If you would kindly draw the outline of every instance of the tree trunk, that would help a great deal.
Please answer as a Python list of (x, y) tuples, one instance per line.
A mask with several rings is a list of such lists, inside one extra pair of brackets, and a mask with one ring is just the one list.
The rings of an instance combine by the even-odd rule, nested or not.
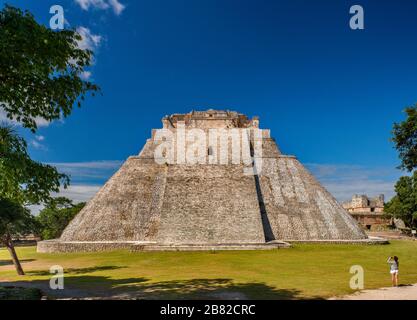
[(25, 274), (23, 270), (17, 255), (14, 247), (12, 239), (10, 235), (7, 235), (6, 239), (4, 242), (4, 243), (8, 250), (11, 256), (12, 260), (14, 264), (18, 275), (23, 275)]

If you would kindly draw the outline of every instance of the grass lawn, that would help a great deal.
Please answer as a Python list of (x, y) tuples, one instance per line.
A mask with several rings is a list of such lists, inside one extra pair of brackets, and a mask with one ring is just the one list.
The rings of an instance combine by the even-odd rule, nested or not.
[(119, 251), (99, 253), (53, 254), (38, 254), (35, 247), (20, 247), (17, 251), (26, 272), (26, 276), (17, 276), (7, 251), (0, 248), (0, 284), (7, 281), (8, 285), (17, 286), (28, 284), (44, 289), (48, 287), (50, 277), (49, 268), (54, 265), (61, 265), (65, 271), (65, 289), (51, 295), (86, 297), (93, 296), (157, 299), (162, 298), (172, 299), (199, 298), (215, 299), (228, 298), (273, 299), (324, 298), (351, 293), (349, 282), (351, 275), (348, 271), (352, 265), (361, 265), (365, 271), (365, 288), (369, 289), (390, 286), (389, 270), (386, 260), (389, 255), (397, 255), (400, 259), (400, 284), (417, 283), (417, 241), (393, 241), (388, 245), (295, 245), (291, 248), (267, 251), (226, 251), (214, 253), (206, 252), (154, 252), (132, 253), (128, 251)]

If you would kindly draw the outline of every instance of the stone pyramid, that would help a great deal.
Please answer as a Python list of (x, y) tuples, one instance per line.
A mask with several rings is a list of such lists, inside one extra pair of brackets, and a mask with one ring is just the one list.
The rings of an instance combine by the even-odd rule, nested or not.
[[(93, 251), (120, 248), (130, 248), (136, 250), (195, 250), (216, 248), (225, 249), (262, 249), (285, 246), (283, 241), (344, 242), (367, 242), (368, 238), (355, 221), (332, 196), (304, 167), (294, 156), (283, 155), (268, 130), (260, 130), (258, 118), (251, 119), (237, 112), (208, 110), (167, 116), (162, 119), (163, 128), (153, 131), (139, 155), (130, 157), (66, 228), (60, 239), (38, 243), (38, 252), (50, 252)], [(197, 139), (198, 133), (206, 135), (205, 139)], [(237, 135), (241, 144), (233, 140)], [(233, 158), (240, 155), (242, 159), (238, 161)]]

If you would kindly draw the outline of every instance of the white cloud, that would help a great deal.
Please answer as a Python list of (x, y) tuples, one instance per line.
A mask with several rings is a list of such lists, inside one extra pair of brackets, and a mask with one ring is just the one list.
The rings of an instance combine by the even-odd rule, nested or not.
[(47, 149), (47, 147), (43, 144), (39, 142), (36, 140), (33, 139), (29, 141), (29, 145), (35, 149), (40, 150), (46, 151)]
[[(58, 171), (67, 174), (71, 175), (71, 184), (67, 189), (61, 188), (59, 193), (52, 194), (53, 197), (65, 197), (71, 199), (74, 203), (85, 202), (89, 201), (122, 164), (122, 161), (112, 160), (102, 161), (54, 163), (47, 163), (53, 166), (57, 167)], [(44, 207), (43, 205), (33, 205), (28, 207), (33, 214), (37, 215)]]
[(32, 139), (29, 141), (29, 145), (35, 149), (40, 150), (46, 151), (47, 149), (47, 147), (42, 143), (45, 139), (45, 137), (41, 135), (35, 135), (34, 139)]
[(98, 184), (106, 182), (112, 175), (121, 165), (123, 161), (110, 160), (106, 161), (77, 162), (61, 163), (48, 163), (56, 168), (61, 172), (71, 176), (71, 181), (78, 183), (83, 183)]
[[(0, 122), (3, 122), (12, 125), (21, 125), (17, 120), (13, 119), (9, 119), (5, 110), (0, 106)], [(34, 120), (38, 127), (48, 127), (50, 124), (50, 122), (42, 118), (38, 117), (37, 116)]]
[(370, 196), (375, 196), (379, 194), (384, 194), (387, 201), (395, 194), (394, 189), (395, 184), (400, 176), (406, 174), (393, 167), (373, 167), (354, 165), (315, 164), (310, 163), (305, 165), (312, 173), (338, 201), (345, 201), (351, 199), (352, 195), (357, 194), (366, 194)]
[(80, 78), (84, 80), (89, 80), (91, 77), (92, 73), (89, 71), (84, 71), (80, 74)]
[[(99, 190), (101, 187), (101, 185), (85, 185), (79, 184), (81, 185), (70, 185), (67, 189), (61, 188), (60, 192), (52, 194), (53, 197), (65, 197), (71, 200), (75, 203), (86, 202), (90, 200)], [(36, 215), (45, 207), (42, 205), (32, 205), (27, 207), (31, 210), (32, 214)]]
[(86, 49), (94, 51), (94, 50), (98, 48), (102, 40), (102, 36), (94, 34), (89, 30), (91, 29), (81, 26), (76, 29), (77, 32), (81, 35), (82, 39), (81, 41), (78, 41), (78, 45), (80, 49), (86, 50)]
[(120, 15), (123, 11), (125, 9), (125, 5), (121, 4), (118, 0), (109, 0), (109, 3), (113, 9), (113, 10), (116, 15)]
[[(83, 50), (87, 50), (96, 51), (99, 47), (103, 39), (102, 35), (93, 34), (90, 29), (82, 26), (81, 26), (76, 29), (76, 30), (81, 36), (82, 40), (78, 41), (78, 47)], [(90, 71), (82, 71), (79, 75), (82, 80), (88, 80), (92, 77), (92, 72)], [(71, 59), (68, 63), (74, 64), (78, 63), (76, 61)], [(96, 64), (93, 56), (92, 64)]]
[(119, 167), (122, 163), (122, 161), (116, 160), (102, 160), (102, 161), (80, 162), (66, 162), (54, 163), (50, 163), (50, 165), (56, 166), (62, 169), (115, 169)]
[(99, 9), (108, 9), (109, 7), (108, 3), (106, 1), (102, 0), (75, 0), (76, 4), (77, 2), (83, 10), (89, 10), (90, 6)]
[(72, 185), (65, 189), (61, 189), (59, 193), (53, 195), (55, 196), (66, 197), (74, 201), (74, 203), (85, 202), (91, 199), (99, 190), (102, 186), (100, 185)]
[(87, 11), (91, 8), (101, 10), (106, 10), (111, 8), (116, 15), (120, 15), (124, 10), (125, 9), (125, 5), (124, 5), (117, 0), (75, 0), (75, 1), (82, 9)]

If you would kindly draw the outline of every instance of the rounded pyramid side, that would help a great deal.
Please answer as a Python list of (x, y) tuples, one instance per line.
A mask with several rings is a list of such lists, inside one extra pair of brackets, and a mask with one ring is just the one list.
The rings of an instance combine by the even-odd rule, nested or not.
[(287, 156), (282, 156), (275, 158), (264, 158), (262, 170), (259, 178), (265, 207), (270, 227), (274, 238), (278, 240), (303, 240), (307, 241), (316, 240), (356, 240), (367, 239), (367, 236), (357, 223), (349, 214), (336, 200), (314, 177), (295, 157)]
[(155, 184), (160, 184), (160, 176), (164, 171), (164, 166), (158, 165), (153, 161), (136, 157), (130, 157), (122, 166), (88, 203), (70, 223), (64, 231), (60, 239), (62, 241), (143, 241), (149, 228), (154, 194)]

